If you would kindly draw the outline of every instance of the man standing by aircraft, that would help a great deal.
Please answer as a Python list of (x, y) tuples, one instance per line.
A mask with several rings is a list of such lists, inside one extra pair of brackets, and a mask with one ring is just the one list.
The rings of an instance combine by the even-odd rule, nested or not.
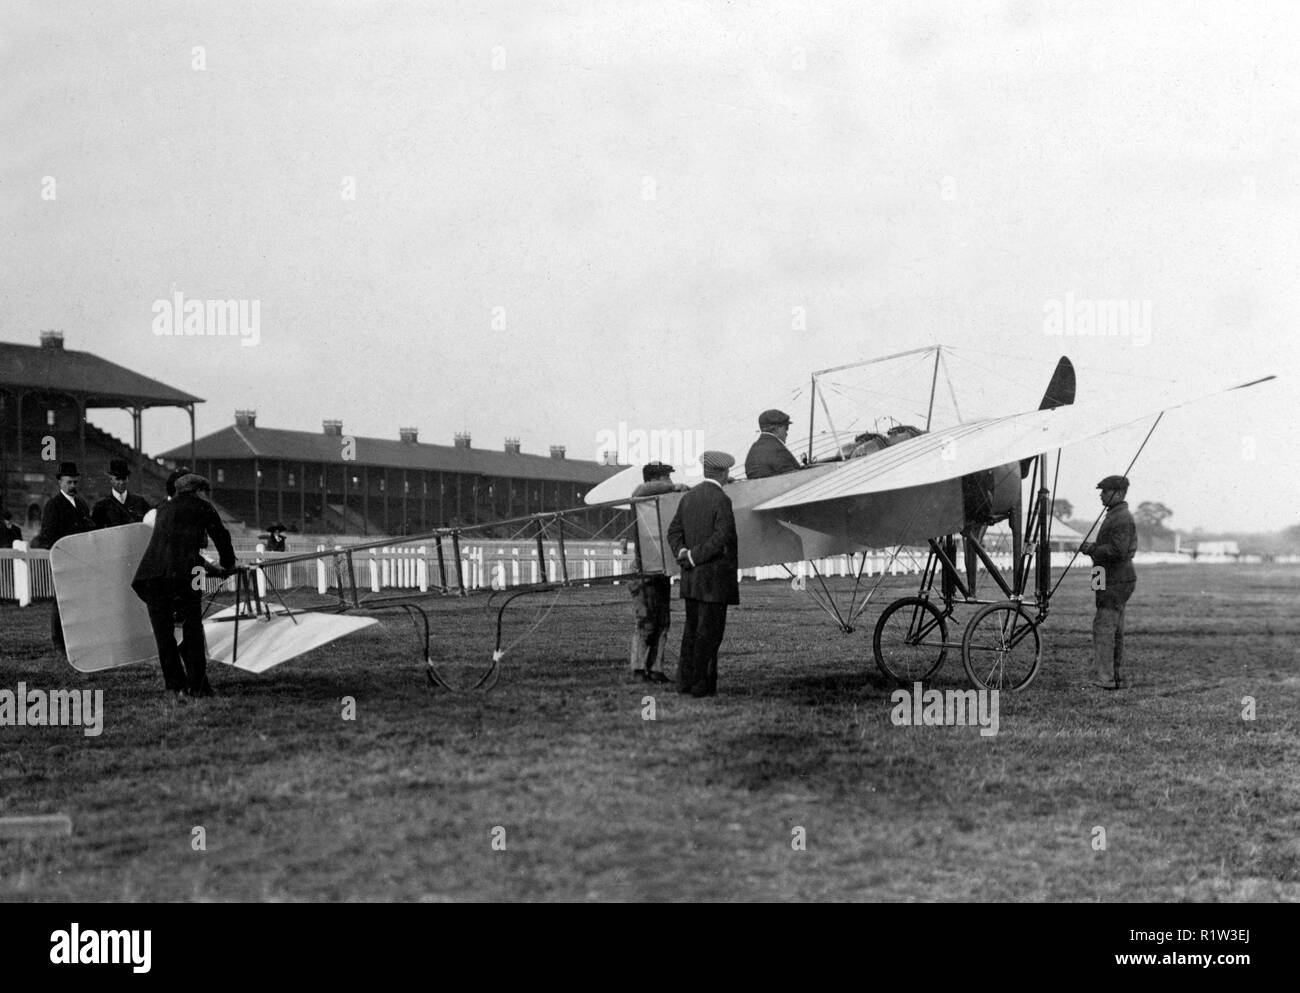
[(108, 473), (111, 489), (110, 493), (96, 502), (90, 513), (97, 527), (104, 528), (142, 522), (151, 508), (148, 502), (138, 494), (128, 492), (127, 483), (130, 471), (127, 461), (119, 458), (110, 460)]
[(1136, 575), (1132, 562), (1137, 546), (1136, 524), (1125, 500), (1129, 483), (1127, 477), (1112, 475), (1097, 483), (1101, 501), (1108, 511), (1094, 541), (1080, 544), (1080, 552), (1091, 557), (1094, 567), (1100, 567), (1101, 588), (1095, 591), (1096, 612), (1093, 624), (1093, 642), (1096, 665), (1095, 685), (1104, 689), (1123, 689), (1129, 686), (1123, 670), (1123, 639), (1126, 604), (1135, 590)]
[[(90, 509), (85, 500), (77, 495), (79, 472), (74, 462), (61, 462), (57, 474), (59, 493), (47, 500), (43, 511), (40, 531), (32, 543), (32, 548), (49, 549), (64, 536), (95, 530), (96, 526), (90, 514)], [(54, 598), (51, 618), (51, 639), (56, 650), (61, 654), (66, 652), (57, 598)]]
[(745, 473), (747, 479), (763, 478), (795, 471), (801, 468), (799, 461), (788, 448), (785, 443), (789, 433), (790, 418), (784, 411), (770, 408), (759, 415), (760, 434), (751, 447), (745, 459)]
[[(668, 683), (668, 678), (661, 670), (655, 669), (656, 662), (662, 660), (671, 620), (671, 581), (668, 575), (657, 575), (629, 582), (629, 589), (634, 601), (636, 628), (632, 635), (630, 659), (633, 676), (647, 682)], [(670, 477), (675, 467), (653, 460), (642, 468), (643, 481), (632, 493), (633, 497), (651, 496), (689, 489), (672, 483)], [(643, 565), (638, 559), (636, 566), (639, 571)]]
[(739, 604), (738, 573), (738, 543), (732, 503), (722, 488), (736, 460), (725, 452), (707, 451), (700, 457), (706, 479), (684, 495), (667, 532), (669, 544), (681, 567), (681, 594), (687, 610), (679, 660), (677, 692), (699, 698), (717, 694), (717, 653), (724, 636), (728, 604)]
[[(206, 676), (207, 655), (202, 620), (203, 581), (206, 575), (228, 575), (237, 566), (230, 535), (208, 498), (211, 488), (207, 478), (191, 473), (175, 481), (175, 497), (157, 508), (152, 538), (131, 584), (136, 593), (146, 603), (166, 686), (179, 699), (213, 695)], [(214, 567), (200, 553), (210, 536), (219, 554), (220, 568)], [(178, 619), (183, 627), (183, 642), (178, 648), (173, 627)]]

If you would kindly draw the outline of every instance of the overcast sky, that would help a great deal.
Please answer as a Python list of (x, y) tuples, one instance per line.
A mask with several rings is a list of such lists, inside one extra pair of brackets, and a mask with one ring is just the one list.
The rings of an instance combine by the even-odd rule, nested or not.
[[(593, 457), (601, 431), (675, 429), (740, 449), (762, 408), (786, 405), (806, 433), (809, 371), (938, 342), (951, 346), (963, 415), (1033, 408), (1059, 354), (1077, 362), (1082, 399), (1208, 379), (1226, 384), (1272, 371), (1279, 381), (1167, 415), (1133, 471), (1132, 501), (1162, 500), (1180, 528), (1274, 530), (1297, 522), (1300, 222), (1300, 4), (1278, 3), (557, 3), (36, 3), (0, 3), (0, 340), (35, 344), (40, 329), (62, 329), (66, 342), (201, 396), (199, 435), (227, 426), (236, 408), (256, 407), (260, 425), (318, 431), (323, 418), (340, 417), (348, 434), (396, 437), (398, 426), (419, 426), (421, 440), (448, 443), (462, 429), (482, 448), (519, 435), (526, 452), (564, 443), (573, 457)], [(257, 345), (232, 337), (155, 335), (158, 301), (256, 300)], [(1090, 509), (1099, 476), (1124, 470), (1146, 431), (1140, 426), (1067, 451), (1059, 494)], [(1078, 319), (1113, 301), (1132, 301), (1133, 323), (1105, 337), (1048, 334), (1068, 304)], [(146, 414), (146, 450), (154, 454), (189, 439), (183, 413)], [(126, 418), (100, 414), (95, 420), (129, 439)]]

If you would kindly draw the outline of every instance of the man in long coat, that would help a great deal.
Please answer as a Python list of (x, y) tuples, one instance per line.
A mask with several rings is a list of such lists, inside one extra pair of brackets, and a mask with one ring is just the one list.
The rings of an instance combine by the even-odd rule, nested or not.
[(738, 543), (732, 502), (722, 489), (735, 458), (724, 452), (707, 451), (700, 456), (706, 479), (683, 496), (668, 530), (668, 542), (682, 569), (680, 586), (686, 614), (678, 668), (677, 692), (699, 697), (717, 694), (717, 653), (724, 635), (728, 604), (739, 604), (738, 563)]

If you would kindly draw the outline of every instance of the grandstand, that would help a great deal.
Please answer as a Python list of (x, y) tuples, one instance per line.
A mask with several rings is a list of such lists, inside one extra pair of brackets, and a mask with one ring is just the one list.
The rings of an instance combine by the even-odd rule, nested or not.
[[(132, 487), (153, 503), (162, 501), (168, 469), (143, 454), (143, 411), (174, 407), (188, 414), (193, 439), (195, 406), (202, 399), (86, 352), (66, 350), (61, 332), (42, 331), (39, 346), (0, 342), (0, 503), (7, 507), (29, 538), (39, 526), (43, 505), (56, 488), (55, 473), (59, 460), (76, 461), (82, 473), (81, 493), (91, 502), (109, 492), (105, 471), (111, 458), (125, 458), (132, 467)], [(104, 408), (124, 409), (132, 415), (134, 437), (129, 444), (87, 422), (87, 411)]]
[[(517, 439), (506, 439), (501, 451), (474, 449), (468, 433), (457, 433), (451, 446), (419, 442), (416, 428), (400, 428), (396, 440), (346, 435), (341, 420), (323, 420), (321, 433), (258, 427), (254, 410), (238, 410), (234, 424), (194, 442), (194, 468), (212, 480), (215, 497), (236, 516), (253, 526), (265, 528), (278, 519), (293, 533), (403, 536), (439, 528), (484, 523), (578, 506), (588, 490), (623, 467), (567, 458), (563, 446), (552, 446), (549, 457), (522, 453)], [(169, 462), (189, 457), (186, 446), (162, 454)]]

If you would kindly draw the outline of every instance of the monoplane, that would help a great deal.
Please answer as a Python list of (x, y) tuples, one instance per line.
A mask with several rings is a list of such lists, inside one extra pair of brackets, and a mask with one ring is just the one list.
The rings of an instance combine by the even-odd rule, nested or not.
[[(1041, 630), (1062, 575), (1052, 584), (1050, 544), (1060, 449), (1154, 417), (1148, 440), (1165, 409), (1273, 379), (1269, 376), (1204, 392), (1129, 405), (1083, 406), (1075, 404), (1075, 370), (1067, 357), (1059, 360), (1037, 410), (961, 421), (931, 430), (944, 349), (933, 347), (813, 373), (806, 466), (795, 473), (728, 484), (737, 522), (740, 569), (806, 564), (813, 581), (804, 587), (843, 632), (851, 634), (879, 588), (886, 570), (865, 594), (861, 588), (870, 550), (888, 549), (891, 563), (906, 549), (925, 550), (917, 593), (886, 604), (874, 627), (873, 657), (885, 675), (904, 684), (933, 678), (951, 651), (960, 651), (967, 676), (980, 687), (1016, 690), (1028, 685), (1042, 664)], [(505, 611), (522, 597), (678, 573), (665, 535), (682, 494), (632, 498), (641, 468), (633, 465), (592, 489), (583, 507), (300, 553), (259, 553), (231, 579), (209, 584), (204, 629), (210, 659), (257, 673), (374, 624), (383, 612), (400, 611), (430, 682), (440, 688), (487, 690), (496, 683), (502, 658), (524, 635), (505, 641)], [(82, 672), (157, 659), (148, 615), (128, 584), (150, 538), (148, 525), (128, 526), (62, 538), (49, 553), (70, 663)], [(822, 386), (833, 374), (895, 358), (932, 352), (934, 363), (924, 424), (853, 434), (836, 429)], [(465, 680), (452, 680), (431, 651), (430, 601), (484, 595), (496, 613), (492, 658)], [(833, 596), (817, 563), (837, 557), (852, 564), (854, 581), (846, 602)], [(983, 541), (988, 527), (1006, 521), (1012, 536), (1010, 568), (1000, 570)], [(949, 640), (949, 623), (959, 607), (976, 609), (957, 640)], [(982, 564), (998, 595), (980, 598), (976, 577)], [(483, 561), (482, 542), (496, 539), (496, 562)], [(596, 567), (595, 551), (626, 546)], [(814, 426), (819, 407), (828, 426), (819, 433)]]

